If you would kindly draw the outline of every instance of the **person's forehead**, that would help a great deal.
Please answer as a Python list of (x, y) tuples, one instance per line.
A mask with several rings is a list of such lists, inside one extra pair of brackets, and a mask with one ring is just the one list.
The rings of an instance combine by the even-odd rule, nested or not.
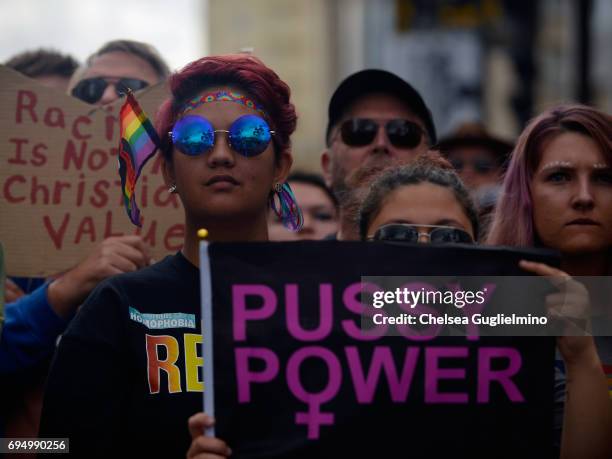
[[(197, 115), (208, 119), (212, 122), (216, 129), (228, 129), (231, 124), (239, 117), (245, 115), (251, 115), (262, 116), (259, 112), (253, 108), (248, 107), (238, 102), (226, 100), (215, 100), (202, 103), (193, 109), (179, 113), (179, 119), (188, 115)], [(238, 94), (246, 95), (245, 92), (229, 86), (220, 86), (216, 87), (210, 87), (200, 91), (195, 98), (200, 98), (207, 94), (214, 94), (222, 92), (231, 92)]]
[(569, 161), (578, 164), (582, 163), (588, 165), (599, 162), (604, 163), (608, 161), (596, 142), (591, 138), (580, 133), (572, 132), (565, 132), (554, 137), (544, 144), (540, 160), (541, 166), (543, 162), (555, 160), (560, 161)]
[(406, 103), (396, 96), (385, 93), (370, 93), (362, 96), (352, 102), (348, 107), (344, 114), (344, 118), (361, 117), (380, 118), (384, 119), (401, 118), (417, 121), (421, 124), (423, 124), (419, 117), (415, 113)]
[(470, 222), (464, 211), (451, 189), (435, 184), (426, 182), (417, 184), (404, 185), (392, 191), (383, 202), (380, 213), (381, 217), (388, 220), (402, 220), (425, 224), (433, 224), (437, 221), (445, 219), (458, 221), (463, 224)]
[[(412, 205), (404, 207), (406, 211), (415, 206), (424, 204), (424, 198), (439, 203), (459, 204), (452, 190), (448, 187), (426, 181), (414, 184), (405, 184), (398, 187), (389, 193), (387, 203), (392, 202), (409, 203)], [(428, 202), (425, 207), (431, 207)]]
[(548, 139), (542, 145), (539, 153), (536, 157), (536, 162), (535, 171), (543, 171), (558, 166), (581, 169), (586, 170), (590, 172), (595, 164), (610, 167), (612, 167), (612, 163), (601, 150), (596, 142), (591, 138), (580, 133), (572, 132), (566, 132)]
[(140, 79), (154, 85), (160, 80), (153, 68), (147, 61), (140, 57), (132, 54), (116, 51), (107, 53), (103, 54), (94, 58), (90, 67), (83, 73), (83, 78), (99, 77), (119, 77)]

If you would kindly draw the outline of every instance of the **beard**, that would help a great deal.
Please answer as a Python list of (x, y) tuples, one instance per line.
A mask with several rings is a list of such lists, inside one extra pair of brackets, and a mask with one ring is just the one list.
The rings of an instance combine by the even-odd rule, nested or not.
[(331, 188), (338, 202), (339, 207), (343, 208), (346, 201), (349, 197), (350, 193), (346, 181), (347, 175), (347, 171), (343, 167), (336, 163), (335, 162), (332, 166)]
[(398, 159), (385, 154), (373, 154), (367, 156), (366, 160), (357, 168), (352, 171), (348, 172), (338, 163), (332, 164), (332, 190), (338, 201), (340, 210), (342, 214), (342, 220), (358, 233), (361, 206), (367, 195), (373, 182), (382, 172), (405, 163), (408, 161)]

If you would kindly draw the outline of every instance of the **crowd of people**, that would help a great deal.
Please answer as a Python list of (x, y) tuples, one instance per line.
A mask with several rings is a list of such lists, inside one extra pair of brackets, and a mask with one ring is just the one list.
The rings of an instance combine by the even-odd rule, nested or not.
[[(7, 401), (0, 417), (2, 437), (71, 437), (71, 452), (85, 456), (105, 455), (130, 437), (141, 456), (227, 457), (232, 449), (221, 439), (204, 434), (215, 420), (201, 411), (202, 393), (181, 392), (153, 398), (146, 382), (146, 357), (141, 344), (145, 331), (130, 324), (128, 308), (138, 304), (144, 312), (165, 312), (172, 303), (180, 313), (200, 311), (198, 228), (206, 228), (212, 242), (318, 240), (461, 244), (550, 248), (561, 254), (559, 268), (523, 259), (520, 266), (525, 272), (570, 281), (577, 276), (607, 276), (612, 270), (612, 116), (589, 106), (560, 104), (534, 117), (514, 143), (491, 135), (481, 125), (467, 124), (440, 141), (429, 108), (417, 90), (399, 76), (383, 70), (365, 69), (349, 76), (339, 84), (329, 102), (328, 121), (321, 158), (321, 174), (292, 171), (291, 137), (299, 120), (289, 86), (258, 58), (248, 54), (202, 57), (173, 74), (152, 46), (122, 39), (105, 44), (80, 67), (71, 57), (48, 51), (27, 52), (11, 59), (5, 64), (30, 77), (91, 104), (109, 105), (130, 90), (137, 91), (165, 80), (170, 93), (155, 116), (164, 180), (170, 193), (177, 193), (184, 208), (185, 237), (182, 251), (154, 264), (140, 235), (104, 239), (80, 264), (48, 280), (6, 279), (5, 321), (0, 343), (0, 367)], [(612, 456), (612, 403), (602, 365), (612, 364), (612, 341), (606, 337), (564, 336), (556, 339), (563, 366), (559, 372), (561, 411), (557, 421), (560, 455), (567, 458), (603, 458)], [(151, 438), (165, 438), (165, 444), (138, 442), (143, 431)], [(200, 140), (184, 142), (184, 132), (201, 133)], [(245, 130), (252, 128), (263, 134), (246, 140)]]

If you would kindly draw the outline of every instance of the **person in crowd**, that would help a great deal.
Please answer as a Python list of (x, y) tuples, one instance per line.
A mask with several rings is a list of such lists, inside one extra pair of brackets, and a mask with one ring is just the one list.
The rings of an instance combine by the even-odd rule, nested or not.
[[(545, 247), (557, 250), (561, 255), (560, 270), (535, 263), (523, 262), (523, 268), (534, 273), (559, 277), (569, 282), (572, 276), (604, 276), (612, 273), (612, 116), (592, 108), (578, 105), (564, 105), (549, 109), (531, 121), (519, 137), (506, 172), (501, 195), (493, 217), (487, 242), (491, 244), (520, 247)], [(612, 344), (610, 336), (598, 336), (596, 343), (591, 336), (558, 338), (558, 346), (564, 358), (567, 383), (566, 415), (564, 419), (563, 448), (568, 457), (611, 457), (612, 419), (607, 383), (601, 361), (605, 362), (607, 369), (612, 361)], [(590, 302), (604, 301), (600, 308), (610, 311), (610, 300), (591, 297)], [(567, 416), (570, 411), (581, 415)], [(591, 304), (592, 310), (597, 310), (596, 304)]]
[[(268, 207), (273, 201), (287, 225), (299, 230), (299, 210), (286, 181), (292, 161), (289, 138), (295, 129), (297, 118), (287, 84), (257, 58), (249, 55), (209, 56), (195, 61), (169, 78), (170, 98), (160, 106), (156, 122), (163, 162), (163, 174), (170, 193), (178, 193), (184, 208), (186, 229), (182, 251), (136, 273), (116, 276), (102, 283), (90, 296), (63, 336), (50, 372), (45, 396), (40, 435), (46, 437), (70, 436), (70, 450), (75, 456), (108, 457), (121, 449), (123, 455), (138, 457), (183, 457), (190, 444), (189, 417), (201, 410), (203, 382), (198, 375), (196, 343), (201, 343), (200, 326), (199, 260), (197, 229), (207, 228), (210, 241), (268, 241)], [(221, 440), (190, 430), (203, 439), (197, 442), (210, 454), (228, 455), (229, 450)], [(182, 317), (184, 326), (154, 325), (159, 317)]]
[(484, 188), (497, 186), (501, 183), (505, 165), (513, 147), (512, 143), (492, 135), (479, 123), (465, 123), (448, 136), (440, 140), (436, 146), (443, 156), (449, 160), (468, 189), (474, 193)]
[(496, 203), (501, 187), (501, 183), (506, 164), (513, 147), (512, 143), (501, 138), (491, 135), (481, 123), (464, 123), (455, 131), (448, 136), (439, 141), (436, 147), (451, 163), (464, 183), (470, 191), (477, 207), (481, 224), (481, 235), (486, 233), (492, 212)]
[(337, 201), (334, 195), (326, 185), (321, 176), (309, 173), (295, 172), (290, 175), (287, 181), (290, 185), (301, 208), (303, 217), (303, 226), (299, 232), (287, 231), (279, 217), (273, 212), (269, 212), (269, 221), (268, 228), (270, 241), (319, 240), (338, 231), (338, 216)]
[(109, 276), (137, 270), (149, 264), (148, 248), (140, 236), (123, 236), (104, 239), (82, 262), (36, 289), (32, 294), (22, 296), (15, 301), (6, 304), (3, 332), (0, 338), (0, 374), (9, 374), (31, 368), (50, 356), (55, 348), (56, 339), (65, 329), (78, 308), (98, 283)]
[(70, 83), (68, 91), (71, 95), (90, 104), (103, 105), (112, 103), (126, 94), (127, 90), (137, 91), (158, 83), (166, 79), (170, 72), (169, 67), (154, 47), (145, 43), (129, 40), (114, 40), (105, 44), (87, 59), (84, 67), (78, 70)]
[[(478, 237), (479, 226), (476, 208), (469, 195), (468, 191), (450, 165), (430, 153), (427, 157), (421, 157), (409, 165), (385, 171), (374, 181), (362, 207), (360, 222), (361, 240), (432, 243), (474, 243)], [(561, 439), (561, 456), (574, 458), (589, 457), (608, 457), (610, 450), (611, 407), (603, 374), (592, 337), (574, 336), (557, 337), (558, 347), (568, 369), (567, 387), (562, 375), (557, 374), (555, 385), (555, 425), (556, 437)], [(522, 261), (523, 268), (536, 274), (564, 279), (568, 274), (544, 264)], [(564, 385), (571, 396), (564, 401)], [(556, 302), (565, 303), (566, 297)], [(551, 309), (561, 305), (551, 304)]]
[(593, 108), (575, 105), (554, 107), (537, 117), (526, 128), (520, 136), (509, 164), (497, 210), (494, 216), (488, 240), (489, 244), (525, 247), (534, 246), (549, 247), (560, 251), (562, 255), (562, 269), (575, 276), (588, 275), (604, 275), (610, 272), (612, 237), (612, 117)]
[(64, 331), (80, 305), (99, 282), (109, 276), (142, 268), (151, 263), (146, 245), (140, 236), (122, 236), (106, 239), (94, 248), (83, 261), (73, 268), (48, 280), (34, 291), (6, 304), (4, 322), (0, 336), (0, 421), (0, 436), (19, 438), (38, 437), (44, 386), (51, 356), (55, 350), (58, 338)]
[[(3, 381), (3, 396), (9, 399), (2, 400), (3, 408), (1, 423), (6, 435), (16, 437), (36, 437), (40, 420), (43, 388), (50, 358), (55, 350), (56, 341), (86, 297), (102, 279), (115, 274), (132, 271), (148, 265), (150, 261), (146, 245), (141, 236), (122, 236), (108, 238), (94, 248), (80, 264), (48, 279), (40, 278), (15, 278), (6, 280), (6, 318), (3, 336), (0, 342), (0, 373), (7, 376)], [(10, 60), (8, 65), (49, 85), (57, 84), (61, 76), (67, 85), (69, 75), (73, 75), (77, 64), (72, 58), (54, 52), (41, 51), (22, 54)], [(140, 49), (144, 53), (149, 49), (139, 43), (118, 41), (106, 44), (98, 54), (113, 53), (134, 48), (133, 55)], [(122, 60), (105, 60), (105, 69), (112, 73), (112, 64), (117, 63), (117, 71), (122, 72)], [(93, 55), (88, 62), (87, 73), (95, 63)], [(167, 72), (167, 68), (160, 67), (160, 72)]]
[(428, 150), (436, 141), (436, 132), (431, 114), (421, 96), (411, 85), (395, 74), (383, 70), (367, 69), (351, 75), (340, 84), (330, 99), (326, 135), (326, 148), (322, 154), (321, 163), (327, 185), (332, 189), (338, 200), (340, 227), (336, 237), (341, 240), (359, 240), (358, 208), (363, 198), (364, 187), (351, 187), (350, 176), (359, 168), (369, 169), (371, 163), (400, 159), (406, 161)]
[(68, 54), (64, 54), (54, 50), (46, 49), (39, 49), (20, 53), (12, 57), (5, 62), (6, 66), (15, 70), (22, 74), (35, 80), (47, 87), (56, 89), (62, 92), (66, 92), (71, 78), (77, 69), (79, 65), (78, 61)]
[(390, 240), (410, 242), (445, 243), (473, 243), (478, 239), (479, 225), (477, 212), (469, 193), (451, 166), (436, 153), (431, 152), (426, 155), (421, 155), (410, 164), (386, 169), (377, 175), (373, 182), (360, 210), (360, 240)]

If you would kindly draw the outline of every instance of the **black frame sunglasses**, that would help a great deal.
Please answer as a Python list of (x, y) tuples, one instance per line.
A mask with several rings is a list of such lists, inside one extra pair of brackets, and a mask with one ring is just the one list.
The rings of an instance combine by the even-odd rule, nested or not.
[(137, 91), (145, 88), (149, 86), (149, 82), (135, 78), (94, 77), (81, 80), (71, 91), (72, 96), (91, 104), (98, 102), (102, 97), (109, 84), (112, 84), (118, 97), (122, 97), (126, 94), (128, 90)]
[[(345, 121), (340, 125), (340, 132), (343, 143), (349, 146), (358, 147), (370, 145), (375, 139), (378, 133), (381, 123), (369, 118), (353, 118)], [(404, 119), (392, 119), (385, 122), (384, 125), (386, 135), (392, 145), (398, 148), (413, 148), (419, 145), (424, 137), (425, 133), (423, 129), (416, 123), (412, 121)]]
[[(474, 240), (468, 232), (462, 229), (450, 226), (434, 225), (421, 225), (394, 223), (379, 227), (373, 235), (367, 240), (388, 241), (410, 243), (418, 243), (421, 236), (427, 236), (431, 244), (447, 244), (456, 243), (473, 244)], [(418, 228), (433, 228), (428, 232), (419, 232)]]

